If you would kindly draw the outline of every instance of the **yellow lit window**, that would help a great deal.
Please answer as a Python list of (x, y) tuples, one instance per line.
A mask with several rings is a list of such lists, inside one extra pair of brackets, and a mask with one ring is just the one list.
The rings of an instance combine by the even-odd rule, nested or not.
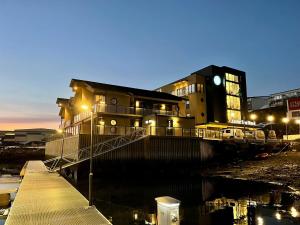
[(227, 94), (239, 96), (240, 94), (240, 88), (239, 84), (231, 82), (226, 81), (226, 90)]
[(225, 73), (225, 77), (227, 81), (239, 82), (238, 76), (228, 73)]
[(240, 110), (240, 99), (239, 97), (231, 96), (227, 95), (226, 99), (227, 101), (227, 108), (232, 109)]
[(241, 120), (241, 112), (239, 111), (231, 110), (227, 110), (227, 115), (228, 121), (237, 120)]

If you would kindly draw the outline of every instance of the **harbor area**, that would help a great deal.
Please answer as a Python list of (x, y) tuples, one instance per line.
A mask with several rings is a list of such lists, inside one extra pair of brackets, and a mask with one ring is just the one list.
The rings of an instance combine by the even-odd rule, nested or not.
[(29, 161), (24, 167), (21, 172), (21, 176), (24, 176), (6, 221), (5, 225), (22, 225), (47, 224), (55, 224), (58, 222), (65, 225), (81, 224), (94, 225), (92, 224), (103, 225), (110, 225), (111, 223), (94, 207), (89, 207), (87, 199), (61, 176), (57, 173), (49, 173), (42, 161)]

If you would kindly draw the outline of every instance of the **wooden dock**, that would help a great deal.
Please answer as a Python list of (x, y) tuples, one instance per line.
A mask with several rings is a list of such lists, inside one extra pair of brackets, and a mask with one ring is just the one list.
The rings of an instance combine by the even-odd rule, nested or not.
[(88, 207), (88, 203), (87, 199), (62, 177), (57, 173), (49, 173), (42, 161), (29, 161), (23, 171), (24, 177), (12, 206), (10, 213), (6, 221), (5, 225), (54, 225), (58, 224), (63, 225), (112, 225), (95, 207)]

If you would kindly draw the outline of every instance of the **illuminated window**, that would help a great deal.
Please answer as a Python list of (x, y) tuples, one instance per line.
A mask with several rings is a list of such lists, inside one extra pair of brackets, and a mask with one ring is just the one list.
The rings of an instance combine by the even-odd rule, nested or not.
[(203, 93), (204, 91), (204, 85), (202, 84), (197, 84), (197, 92)]
[(239, 77), (235, 75), (229, 73), (225, 73), (225, 77), (227, 81), (239, 82)]
[(227, 81), (226, 84), (226, 90), (227, 94), (239, 96), (240, 94), (240, 85), (236, 83), (230, 82)]
[(95, 98), (96, 103), (100, 103), (104, 104), (105, 102), (105, 96), (103, 95), (96, 95)]
[(227, 101), (227, 108), (232, 109), (240, 110), (240, 98), (238, 97), (227, 95), (226, 99)]
[(237, 120), (241, 120), (241, 112), (239, 111), (231, 110), (227, 110), (227, 115), (228, 121)]

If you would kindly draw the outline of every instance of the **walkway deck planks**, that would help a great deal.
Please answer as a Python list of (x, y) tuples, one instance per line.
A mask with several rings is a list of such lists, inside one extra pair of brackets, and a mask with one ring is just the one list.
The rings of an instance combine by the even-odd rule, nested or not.
[(5, 225), (112, 225), (95, 207), (88, 207), (88, 202), (84, 196), (80, 193), (62, 177), (57, 173), (49, 173), (42, 161), (29, 161), (24, 172), (24, 177), (17, 194), (9, 215), (6, 221)]

